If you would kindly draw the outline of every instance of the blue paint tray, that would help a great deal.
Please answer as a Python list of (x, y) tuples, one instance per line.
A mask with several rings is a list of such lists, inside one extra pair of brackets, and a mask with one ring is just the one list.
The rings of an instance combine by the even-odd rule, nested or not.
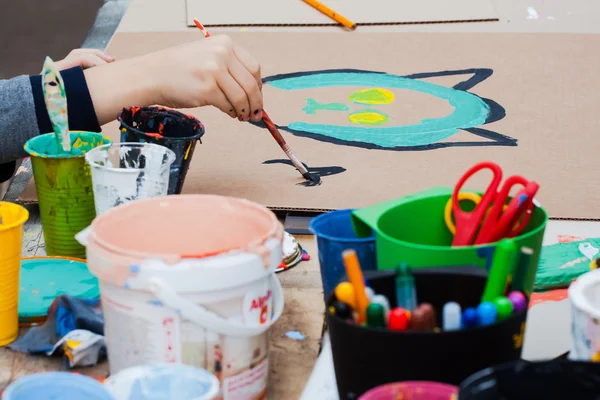
[(99, 298), (100, 294), (98, 280), (89, 270), (85, 261), (80, 259), (61, 257), (46, 257), (38, 257), (22, 258), (21, 265), (19, 303), (19, 322), (31, 322), (45, 319), (48, 314), (48, 309), (56, 297), (63, 294), (81, 298)]

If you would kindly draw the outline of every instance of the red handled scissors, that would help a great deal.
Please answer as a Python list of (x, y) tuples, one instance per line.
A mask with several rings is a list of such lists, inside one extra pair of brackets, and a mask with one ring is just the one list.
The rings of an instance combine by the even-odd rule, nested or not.
[[(456, 225), (456, 231), (452, 245), (457, 246), (475, 245), (495, 242), (505, 237), (514, 237), (521, 233), (529, 221), (534, 205), (533, 200), (540, 186), (536, 182), (526, 180), (523, 176), (515, 175), (509, 177), (500, 188), (502, 177), (502, 168), (493, 162), (481, 162), (469, 169), (460, 179), (454, 189), (452, 196), (452, 209)], [(461, 210), (459, 203), (459, 194), (466, 181), (476, 173), (486, 169), (492, 170), (493, 177), (488, 187), (473, 211), (469, 212)], [(512, 188), (518, 185), (523, 186), (512, 199), (507, 203)]]

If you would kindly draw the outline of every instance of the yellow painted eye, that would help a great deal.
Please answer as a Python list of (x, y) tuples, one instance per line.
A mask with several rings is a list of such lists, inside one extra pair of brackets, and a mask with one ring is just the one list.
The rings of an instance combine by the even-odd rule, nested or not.
[(385, 89), (379, 88), (370, 88), (368, 89), (364, 89), (353, 92), (349, 97), (349, 101), (359, 104), (375, 105), (388, 104), (392, 103), (395, 97), (393, 92)]
[(351, 122), (355, 124), (366, 125), (378, 125), (387, 123), (389, 119), (387, 115), (383, 113), (376, 110), (369, 109), (367, 110), (361, 111), (350, 114), (348, 118)]

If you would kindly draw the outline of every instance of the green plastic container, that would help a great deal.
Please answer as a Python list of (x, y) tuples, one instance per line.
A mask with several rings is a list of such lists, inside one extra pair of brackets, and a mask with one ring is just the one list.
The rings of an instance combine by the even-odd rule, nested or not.
[[(496, 243), (477, 246), (451, 247), (453, 236), (446, 227), (443, 214), (445, 206), (454, 189), (445, 187), (438, 187), (433, 189), (354, 211), (352, 217), (355, 230), (358, 236), (365, 237), (375, 230), (377, 263), (378, 269), (392, 269), (401, 262), (407, 262), (413, 267), (426, 267), (468, 265), (475, 265), (485, 268), (487, 259), (477, 254), (479, 249), (493, 247)], [(531, 248), (533, 252), (528, 270), (525, 286), (528, 296), (532, 290), (541, 251), (544, 232), (548, 218), (544, 208), (536, 207), (528, 225), (521, 235), (515, 238), (518, 246)]]
[(74, 236), (85, 228), (89, 226), (96, 215), (90, 169), (84, 160), (85, 153), (98, 146), (111, 142), (100, 133), (88, 132), (70, 132), (71, 138), (72, 153), (65, 153), (58, 149), (55, 138), (53, 133), (41, 135), (28, 140), (24, 146), (25, 150), (31, 157), (33, 172), (39, 203), (40, 214), (46, 247), (46, 254), (50, 256), (65, 256), (81, 258), (86, 256), (85, 247), (75, 240)]

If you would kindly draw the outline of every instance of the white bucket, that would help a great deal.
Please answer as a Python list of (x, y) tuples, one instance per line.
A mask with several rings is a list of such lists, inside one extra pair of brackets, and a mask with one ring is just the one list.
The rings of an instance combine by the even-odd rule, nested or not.
[(223, 399), (262, 399), (266, 395), (269, 366), (268, 361), (269, 329), (282, 313), (284, 300), (281, 286), (274, 273), (282, 258), (281, 247), (283, 229), (274, 214), (262, 206), (240, 199), (203, 195), (180, 195), (137, 201), (114, 208), (96, 218), (89, 229), (77, 236), (87, 247), (87, 258), (90, 269), (99, 278), (105, 319), (105, 332), (111, 373), (116, 373), (128, 367), (151, 363), (183, 363), (212, 371), (222, 383)]
[(572, 307), (572, 346), (568, 359), (575, 360), (600, 362), (600, 270), (594, 270), (581, 276), (574, 282), (570, 286), (568, 292)]
[(175, 153), (168, 148), (150, 143), (115, 143), (97, 147), (86, 154), (85, 158), (91, 169), (93, 187), (96, 211), (99, 216), (109, 209), (134, 200), (163, 196), (167, 194), (169, 179), (170, 168), (175, 159)]

